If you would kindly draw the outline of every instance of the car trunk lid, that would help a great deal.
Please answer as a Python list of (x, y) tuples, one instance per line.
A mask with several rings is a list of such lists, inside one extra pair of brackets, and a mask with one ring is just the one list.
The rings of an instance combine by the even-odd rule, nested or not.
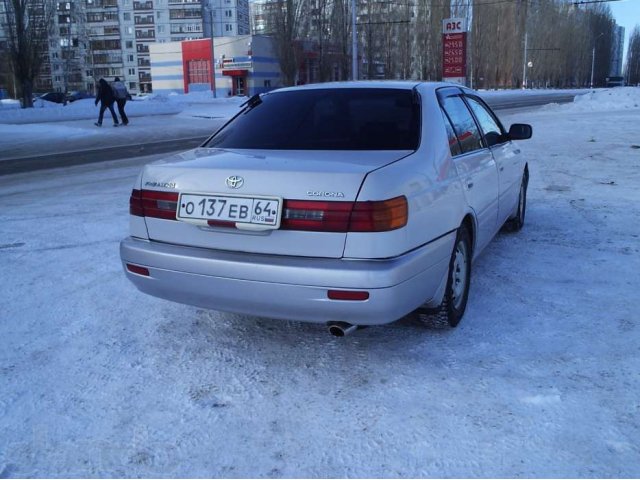
[[(368, 173), (406, 156), (411, 151), (311, 151), (226, 150), (200, 148), (148, 165), (143, 172), (142, 191), (180, 192), (183, 205), (188, 198), (185, 194), (277, 198), (283, 200), (281, 208), (310, 201), (337, 202), (354, 202), (364, 179)], [(339, 258), (343, 255), (346, 233), (333, 231), (304, 231), (287, 229), (286, 223), (280, 228), (224, 222), (192, 221), (176, 221), (170, 214), (169, 218), (145, 218), (150, 240), (197, 247), (268, 254)], [(290, 202), (297, 199), (303, 202)]]

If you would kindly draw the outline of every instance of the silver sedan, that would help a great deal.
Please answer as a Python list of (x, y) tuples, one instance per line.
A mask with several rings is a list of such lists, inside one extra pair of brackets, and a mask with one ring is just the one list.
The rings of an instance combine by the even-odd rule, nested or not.
[(519, 231), (524, 222), (529, 168), (512, 141), (531, 138), (531, 126), (517, 123), (506, 131), (497, 117), (474, 91), (447, 83), (388, 82), (348, 82), (287, 88), (250, 98), (240, 112), (198, 148), (146, 166), (135, 183), (130, 200), (130, 236), (121, 242), (121, 257), (126, 274), (140, 291), (165, 299), (206, 308), (283, 319), (328, 323), (333, 334), (344, 335), (359, 326), (390, 323), (414, 311), (430, 324), (456, 326), (464, 314), (469, 291), (472, 262), (503, 226)]

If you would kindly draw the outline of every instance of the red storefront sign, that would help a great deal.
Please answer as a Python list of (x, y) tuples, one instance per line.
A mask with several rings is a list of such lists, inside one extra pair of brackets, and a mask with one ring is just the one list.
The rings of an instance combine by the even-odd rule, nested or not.
[(443, 20), (443, 79), (455, 79), (460, 82), (464, 82), (466, 75), (467, 41), (467, 23), (465, 18), (450, 18)]

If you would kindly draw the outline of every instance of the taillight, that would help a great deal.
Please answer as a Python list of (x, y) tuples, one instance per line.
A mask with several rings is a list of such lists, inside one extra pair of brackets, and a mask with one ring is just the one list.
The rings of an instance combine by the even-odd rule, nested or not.
[(377, 232), (394, 230), (406, 226), (408, 219), (408, 206), (406, 196), (395, 197), (395, 198), (383, 201), (378, 201), (356, 202), (351, 217), (349, 232)]
[(150, 217), (175, 220), (176, 216), (178, 197), (178, 192), (166, 192), (147, 190), (137, 190), (133, 189), (130, 199), (130, 214), (138, 216)]
[(144, 210), (142, 204), (142, 196), (140, 190), (133, 189), (130, 198), (130, 214), (137, 216), (144, 216)]
[(405, 226), (408, 220), (408, 206), (406, 197), (402, 196), (383, 201), (345, 202), (285, 200), (281, 229), (294, 230), (336, 232), (378, 232), (394, 230)]
[[(332, 201), (284, 200), (281, 229), (288, 230), (333, 232), (379, 232), (395, 230), (406, 225), (408, 220), (408, 205), (406, 197), (400, 196), (389, 200), (356, 202)], [(176, 192), (168, 192), (133, 189), (130, 199), (130, 215), (176, 220), (177, 202), (180, 195)], [(219, 227), (235, 227), (235, 222), (210, 220), (208, 225)]]
[(322, 201), (285, 200), (284, 205), (284, 210), (281, 225), (281, 229), (292, 230), (319, 231), (332, 232), (348, 232), (349, 221), (353, 207), (353, 202), (349, 202), (335, 201), (336, 202)]

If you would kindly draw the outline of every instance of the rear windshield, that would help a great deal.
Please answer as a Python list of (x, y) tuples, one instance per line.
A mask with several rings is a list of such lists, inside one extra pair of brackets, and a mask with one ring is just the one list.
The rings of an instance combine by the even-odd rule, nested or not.
[(322, 89), (276, 92), (262, 96), (262, 102), (238, 116), (215, 135), (205, 146), (209, 147), (251, 149), (304, 150), (416, 150), (419, 144), (420, 116), (420, 105), (413, 91), (397, 89)]

